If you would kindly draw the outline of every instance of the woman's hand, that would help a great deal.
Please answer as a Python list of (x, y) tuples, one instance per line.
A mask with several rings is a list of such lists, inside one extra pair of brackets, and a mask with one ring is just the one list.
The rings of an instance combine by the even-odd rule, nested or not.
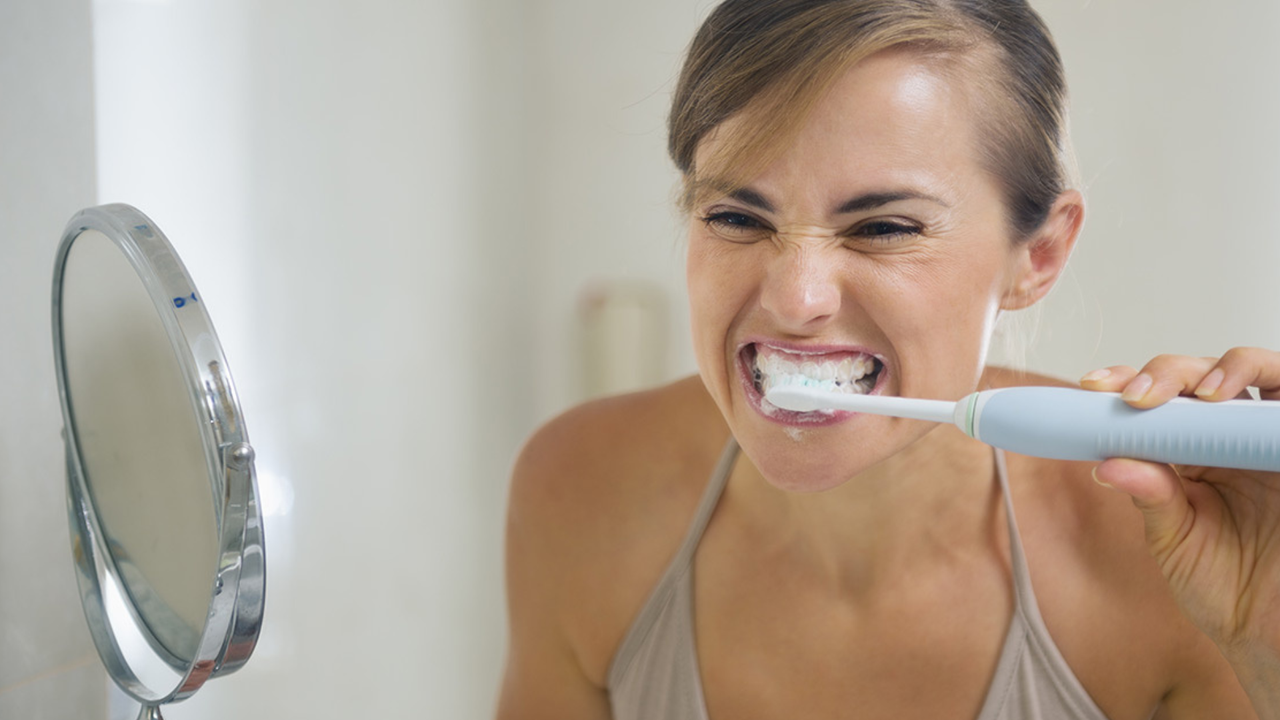
[[(1217, 644), (1237, 672), (1261, 717), (1279, 717), (1280, 707), (1280, 473), (1163, 465), (1127, 459), (1109, 459), (1093, 471), (1097, 482), (1128, 494), (1144, 516), (1147, 544), (1166, 578), (1182, 611)], [(1085, 389), (1118, 392), (1134, 407), (1152, 408), (1182, 394), (1213, 402), (1241, 397), (1253, 385), (1264, 400), (1280, 399), (1280, 353), (1256, 348), (1235, 348), (1218, 358), (1158, 356), (1139, 371), (1121, 366), (1091, 372), (1080, 381)]]

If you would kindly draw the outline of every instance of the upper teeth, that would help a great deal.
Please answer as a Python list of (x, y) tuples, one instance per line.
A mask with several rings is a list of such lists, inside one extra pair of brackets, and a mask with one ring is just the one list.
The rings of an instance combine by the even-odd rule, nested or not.
[(839, 384), (846, 384), (858, 381), (870, 373), (875, 369), (875, 360), (869, 356), (846, 357), (838, 361), (823, 361), (805, 360), (795, 362), (782, 355), (773, 353), (757, 355), (756, 367), (765, 380), (772, 376), (793, 375), (802, 375), (814, 380), (822, 380), (833, 381)]

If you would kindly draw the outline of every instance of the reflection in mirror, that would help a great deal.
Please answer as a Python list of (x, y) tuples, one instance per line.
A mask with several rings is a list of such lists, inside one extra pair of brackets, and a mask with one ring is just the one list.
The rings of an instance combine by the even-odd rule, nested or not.
[(87, 209), (71, 220), (59, 251), (54, 278), (54, 341), (66, 429), (70, 510), (76, 563), (86, 618), (104, 664), (119, 686), (143, 705), (141, 717), (159, 718), (159, 705), (188, 697), (210, 677), (239, 668), (251, 654), (258, 635), (263, 601), (264, 565), (252, 456), (226, 364), (201, 300), (171, 246), (148, 219), (132, 207), (118, 205)]

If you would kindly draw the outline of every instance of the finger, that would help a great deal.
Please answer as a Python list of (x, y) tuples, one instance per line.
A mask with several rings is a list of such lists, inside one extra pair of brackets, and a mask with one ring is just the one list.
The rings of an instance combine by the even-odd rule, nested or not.
[(1121, 397), (1132, 406), (1142, 408), (1154, 407), (1182, 394), (1189, 394), (1201, 385), (1218, 361), (1214, 358), (1196, 357), (1176, 355), (1160, 355), (1148, 362), (1142, 369), (1121, 391)]
[(1095, 468), (1094, 477), (1101, 484), (1127, 494), (1143, 515), (1148, 546), (1152, 554), (1163, 564), (1173, 553), (1185, 537), (1192, 524), (1193, 510), (1185, 491), (1182, 478), (1170, 466), (1128, 459), (1109, 459)]
[(1120, 392), (1139, 372), (1132, 367), (1120, 365), (1095, 370), (1088, 373), (1080, 379), (1080, 384), (1083, 388), (1095, 391), (1108, 392)]
[(1257, 386), (1261, 397), (1267, 399), (1280, 399), (1280, 352), (1259, 348), (1237, 347), (1227, 351), (1214, 365), (1195, 389), (1196, 396), (1206, 400), (1218, 401), (1239, 397), (1250, 386)]

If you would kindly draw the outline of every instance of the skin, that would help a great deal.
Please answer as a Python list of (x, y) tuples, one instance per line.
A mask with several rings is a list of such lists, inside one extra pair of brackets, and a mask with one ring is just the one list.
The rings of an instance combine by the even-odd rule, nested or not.
[[(1008, 537), (990, 449), (947, 426), (866, 416), (796, 431), (757, 410), (740, 367), (744, 344), (764, 342), (794, 347), (856, 347), (883, 360), (882, 394), (955, 399), (978, 388), (1056, 382), (984, 366), (986, 346), (998, 312), (1038, 302), (1060, 274), (1083, 221), (1080, 194), (1064, 192), (1034, 238), (1011, 239), (998, 186), (979, 166), (967, 89), (910, 53), (885, 53), (860, 62), (838, 81), (773, 165), (735, 196), (699, 198), (690, 217), (688, 279), (699, 376), (646, 392), (588, 403), (552, 421), (530, 439), (513, 473), (507, 538), (510, 647), (498, 718), (609, 718), (606, 673), (618, 645), (682, 539), (712, 469), (731, 432), (743, 449), (695, 556), (695, 638), (709, 715), (714, 718), (846, 717), (851, 707), (867, 718), (976, 717), (987, 691), (1013, 609)], [(1263, 510), (1280, 510), (1267, 484), (1231, 471), (1199, 474), (1120, 459), (1092, 466), (1009, 455), (1012, 495), (1041, 613), (1071, 669), (1111, 719), (1256, 717), (1248, 698), (1264, 709), (1271, 648), (1280, 647), (1280, 621), (1263, 610), (1280, 591), (1274, 548), (1223, 541), (1222, 528), (1240, 528), (1246, 540), (1266, 535)], [(1200, 387), (1221, 367), (1222, 380), (1208, 400), (1236, 395), (1249, 383), (1280, 392), (1280, 358), (1262, 351), (1233, 351), (1220, 360), (1165, 357), (1138, 371), (1115, 367), (1084, 382), (1090, 390), (1128, 390), (1137, 405), (1152, 405)], [(887, 193), (911, 196), (841, 213), (849, 199)], [(714, 153), (716, 132), (699, 146), (699, 159)], [(1257, 573), (1232, 575), (1256, 560)], [(1234, 493), (1203, 482), (1220, 478)], [(1137, 395), (1144, 374), (1153, 389)]]
[[(1142, 514), (1147, 544), (1186, 617), (1216, 643), (1235, 670), (1260, 717), (1280, 717), (1280, 545), (1275, 518), (1280, 517), (1280, 474), (1182, 466), (1164, 466), (1124, 459), (1106, 461), (1093, 472), (1101, 485), (1127, 493)], [(1280, 353), (1258, 348), (1234, 348), (1221, 358), (1156, 357), (1139, 372), (1125, 365), (1096, 371), (1083, 378), (1081, 384), (1092, 389), (1118, 392), (1135, 407), (1155, 407), (1178, 395), (1191, 395), (1213, 402), (1246, 396), (1246, 387), (1256, 387), (1262, 399), (1280, 400)]]

